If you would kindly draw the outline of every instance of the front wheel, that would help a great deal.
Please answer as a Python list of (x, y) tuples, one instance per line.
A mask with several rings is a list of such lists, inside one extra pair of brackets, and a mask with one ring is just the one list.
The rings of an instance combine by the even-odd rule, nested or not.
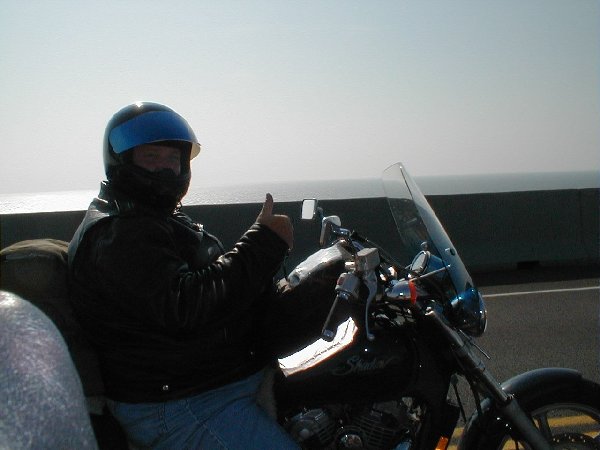
[[(520, 406), (532, 419), (545, 437), (552, 445), (552, 450), (600, 450), (600, 385), (585, 379), (580, 379), (578, 383), (543, 389), (528, 397), (522, 398), (517, 397)], [(486, 420), (481, 421), (477, 427), (480, 431), (475, 439), (460, 448), (487, 450), (494, 449), (501, 450), (532, 449), (527, 443), (522, 441), (519, 436), (504, 419), (495, 414), (488, 414)]]

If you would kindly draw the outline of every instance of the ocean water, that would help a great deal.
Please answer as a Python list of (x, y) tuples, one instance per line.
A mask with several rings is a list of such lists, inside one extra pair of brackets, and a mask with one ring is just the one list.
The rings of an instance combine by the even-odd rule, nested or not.
[[(183, 202), (184, 205), (197, 205), (251, 203), (263, 202), (266, 192), (272, 193), (276, 202), (298, 201), (304, 198), (335, 199), (372, 198), (384, 196), (380, 178), (364, 178), (362, 179), (337, 180), (299, 181), (284, 183), (215, 186), (207, 188), (191, 188)], [(525, 191), (600, 188), (600, 174), (594, 170), (585, 172), (567, 172), (476, 175), (437, 176), (413, 177), (425, 195), (445, 195)], [(97, 194), (97, 190), (83, 190), (16, 194), (0, 194), (0, 215), (13, 214), (86, 210), (93, 197)]]

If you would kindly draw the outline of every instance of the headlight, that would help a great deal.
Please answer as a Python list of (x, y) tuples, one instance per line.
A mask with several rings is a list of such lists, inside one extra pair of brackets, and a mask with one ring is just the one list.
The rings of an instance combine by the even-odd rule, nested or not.
[(487, 323), (487, 313), (482, 296), (476, 288), (469, 288), (451, 300), (453, 322), (464, 332), (472, 336), (481, 336), (485, 331)]

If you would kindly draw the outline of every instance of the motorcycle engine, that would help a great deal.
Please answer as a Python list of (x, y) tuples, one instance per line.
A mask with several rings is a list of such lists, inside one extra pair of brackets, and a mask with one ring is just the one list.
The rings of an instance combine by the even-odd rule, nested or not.
[(386, 402), (359, 408), (349, 408), (330, 406), (326, 408), (306, 410), (289, 419), (286, 428), (295, 441), (299, 443), (303, 448), (312, 449), (377, 449), (394, 447), (403, 437), (410, 435), (411, 419), (403, 402)]
[(335, 433), (336, 423), (327, 411), (322, 409), (314, 409), (302, 412), (291, 418), (286, 428), (295, 441), (304, 445), (308, 445), (308, 448), (321, 448), (329, 444), (333, 440)]

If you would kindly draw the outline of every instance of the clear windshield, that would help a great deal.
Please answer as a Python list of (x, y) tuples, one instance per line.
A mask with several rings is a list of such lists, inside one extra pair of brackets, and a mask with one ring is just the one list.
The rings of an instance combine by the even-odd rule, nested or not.
[(466, 291), (473, 286), (472, 280), (452, 243), (423, 194), (405, 169), (402, 164), (398, 163), (387, 168), (382, 175), (383, 186), (398, 233), (404, 247), (403, 255), (396, 255), (399, 261), (405, 260), (407, 255), (416, 255), (424, 248), (442, 260), (449, 272), (451, 285), (447, 286), (448, 291), (453, 291), (453, 296)]

